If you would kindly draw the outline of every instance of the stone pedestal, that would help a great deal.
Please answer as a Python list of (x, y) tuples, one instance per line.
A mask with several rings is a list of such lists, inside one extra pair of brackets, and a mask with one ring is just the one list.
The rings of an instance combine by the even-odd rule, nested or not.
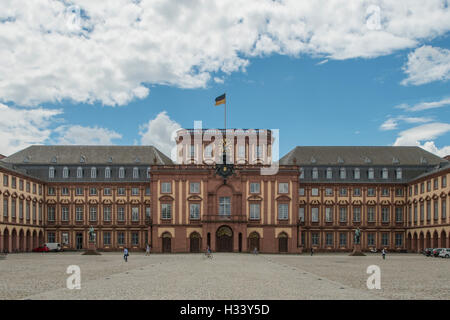
[(361, 248), (361, 244), (354, 244), (354, 248), (352, 254), (351, 252), (350, 256), (364, 256), (366, 255), (362, 252)]
[(82, 254), (84, 255), (101, 255), (100, 253), (96, 251), (96, 245), (94, 241), (89, 241), (88, 244), (88, 249), (87, 251)]

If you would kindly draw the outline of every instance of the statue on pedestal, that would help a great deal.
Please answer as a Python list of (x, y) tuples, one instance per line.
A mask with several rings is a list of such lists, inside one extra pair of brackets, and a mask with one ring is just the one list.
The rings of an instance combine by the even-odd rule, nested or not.
[(89, 240), (90, 242), (94, 242), (95, 241), (94, 236), (95, 234), (93, 226), (91, 224), (89, 231)]
[(360, 227), (358, 227), (355, 232), (354, 241), (355, 244), (360, 244), (360, 238), (361, 232), (359, 228)]

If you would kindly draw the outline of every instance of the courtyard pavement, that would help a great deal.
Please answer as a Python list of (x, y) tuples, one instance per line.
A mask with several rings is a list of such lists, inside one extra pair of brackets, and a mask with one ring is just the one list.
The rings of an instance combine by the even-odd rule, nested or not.
[[(11, 254), (4, 260), (0, 260), (0, 299), (170, 299), (224, 299), (228, 300), (253, 299), (411, 299), (450, 299), (450, 259), (429, 258), (416, 254), (389, 254), (386, 260), (382, 260), (380, 255), (370, 254), (364, 257), (351, 257), (346, 254), (288, 255), (215, 253), (212, 260), (205, 258), (203, 254), (154, 254), (147, 256), (142, 253), (131, 253), (128, 262), (124, 262), (121, 253), (104, 253), (100, 256), (86, 256), (76, 252), (66, 253), (35, 253)], [(70, 275), (65, 273), (68, 265), (78, 265), (81, 270), (81, 290), (70, 290), (66, 288), (66, 280)], [(379, 265), (381, 272), (381, 289), (367, 290), (366, 281), (369, 276), (366, 272), (368, 265)]]

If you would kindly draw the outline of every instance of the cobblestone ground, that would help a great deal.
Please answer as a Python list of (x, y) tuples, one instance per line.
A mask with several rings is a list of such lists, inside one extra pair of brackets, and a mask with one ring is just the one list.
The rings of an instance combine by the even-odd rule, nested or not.
[[(213, 259), (206, 259), (203, 254), (153, 254), (147, 257), (142, 253), (132, 253), (127, 264), (120, 253), (105, 253), (100, 256), (84, 256), (79, 253), (29, 253), (27, 254), (11, 254), (4, 260), (0, 260), (0, 299), (386, 299), (450, 299), (450, 259), (428, 258), (421, 255), (397, 254), (388, 255), (387, 259), (383, 261), (379, 255), (369, 255), (365, 257), (350, 257), (345, 254), (319, 254), (312, 257), (305, 255), (262, 255), (215, 253)], [(70, 290), (66, 288), (66, 270), (69, 265), (78, 265), (81, 270), (81, 290)], [(369, 276), (366, 272), (367, 266), (377, 264), (381, 269), (381, 290), (367, 290), (366, 281)]]

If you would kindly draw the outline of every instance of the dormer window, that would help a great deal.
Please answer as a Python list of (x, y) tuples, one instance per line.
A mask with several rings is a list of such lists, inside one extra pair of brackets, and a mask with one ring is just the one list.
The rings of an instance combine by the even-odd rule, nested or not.
[(317, 168), (313, 168), (312, 173), (312, 178), (314, 179), (318, 179), (318, 170)]
[(368, 179), (374, 179), (374, 170), (373, 168), (369, 168), (368, 173)]
[(120, 167), (119, 170), (119, 178), (122, 179), (124, 178), (125, 174), (125, 169), (122, 167)]
[(86, 157), (83, 155), (81, 155), (80, 158), (80, 163), (85, 163), (86, 161)]
[(77, 178), (82, 178), (83, 176), (83, 174), (82, 167), (78, 167), (77, 170)]
[(346, 179), (346, 169), (344, 168), (340, 168), (340, 179)]
[(344, 162), (343, 158), (339, 157), (338, 158), (337, 162), (340, 163), (344, 163)]
[(138, 179), (139, 177), (139, 169), (136, 167), (134, 167), (133, 170), (133, 179)]
[(49, 167), (49, 178), (54, 178), (55, 172), (55, 171), (54, 167)]
[(97, 171), (96, 167), (92, 167), (91, 170), (91, 178), (96, 178), (97, 176)]
[(304, 168), (303, 168), (298, 169), (300, 170), (300, 179), (304, 179)]
[(354, 179), (360, 179), (360, 170), (359, 168), (355, 168), (354, 173)]
[(105, 170), (105, 178), (107, 179), (111, 178), (111, 171), (110, 167), (106, 167)]
[(56, 163), (57, 162), (57, 158), (55, 155), (51, 160), (52, 163)]
[(147, 173), (147, 177), (149, 180), (150, 176), (150, 170), (151, 170), (149, 166), (146, 171)]
[(402, 170), (401, 168), (397, 168), (396, 171), (396, 178), (398, 179), (402, 179)]
[(69, 174), (69, 171), (67, 167), (64, 167), (63, 170), (63, 178), (68, 178)]
[(311, 157), (311, 161), (310, 159), (311, 163), (316, 163), (317, 162), (315, 158), (313, 157)]
[(420, 159), (420, 163), (423, 164), (427, 164), (428, 163), (426, 158), (422, 157)]
[(371, 159), (367, 157), (365, 157), (364, 160), (365, 163), (371, 163)]
[(383, 168), (382, 171), (382, 179), (388, 179), (388, 170), (387, 168)]
[(328, 179), (332, 179), (332, 170), (331, 168), (327, 168), (326, 174), (326, 178)]

